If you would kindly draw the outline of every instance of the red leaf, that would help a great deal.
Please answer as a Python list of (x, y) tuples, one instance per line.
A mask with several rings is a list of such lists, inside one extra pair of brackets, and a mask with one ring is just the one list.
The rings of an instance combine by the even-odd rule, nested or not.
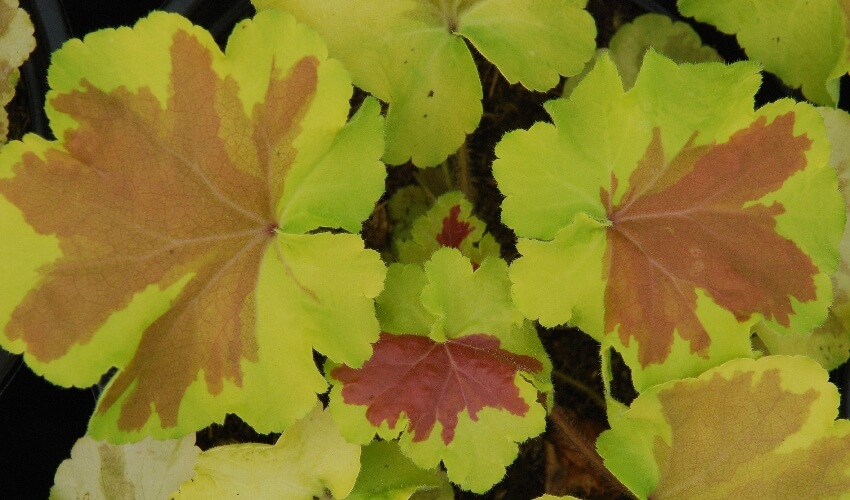
[(467, 222), (458, 220), (461, 208), (460, 205), (456, 205), (451, 208), (448, 217), (443, 218), (443, 225), (442, 232), (436, 235), (436, 239), (439, 244), (445, 247), (459, 248), (463, 240), (475, 229)]
[[(690, 344), (691, 352), (705, 352), (711, 340), (696, 314), (697, 289), (704, 290), (714, 302), (732, 312), (741, 321), (758, 312), (787, 326), (792, 311), (791, 296), (803, 302), (817, 298), (813, 277), (818, 272), (810, 258), (793, 243), (775, 232), (775, 217), (785, 211), (778, 201), (768, 206), (752, 202), (780, 188), (785, 180), (806, 166), (805, 153), (812, 143), (807, 137), (793, 136), (794, 114), (788, 113), (767, 124), (763, 116), (722, 144), (699, 146), (687, 145), (666, 165), (658, 129), (629, 182), (629, 189), (616, 207), (611, 205), (612, 195), (603, 190), (602, 195), (612, 225), (608, 232), (608, 272), (605, 296), (605, 331), (612, 332), (619, 326), (620, 338), (626, 346), (633, 337), (639, 342), (639, 362), (644, 365), (663, 361), (670, 352), (674, 330)], [(611, 193), (616, 190), (617, 178), (612, 178)]]
[(477, 421), (477, 412), (485, 407), (504, 409), (516, 415), (524, 415), (530, 408), (520, 396), (513, 379), (518, 371), (536, 373), (543, 369), (542, 363), (531, 356), (515, 354), (499, 348), (499, 339), (487, 334), (473, 334), (441, 343), (424, 336), (410, 335), (394, 335), (383, 333), (375, 345), (373, 357), (359, 369), (342, 366), (334, 369), (330, 375), (343, 383), (342, 396), (346, 404), (369, 406), (366, 417), (377, 428), (385, 419), (393, 429), (403, 412), (410, 422), (409, 431), (414, 433), (413, 442), (426, 440), (438, 419), (443, 428), (441, 436), (445, 444), (452, 442), (460, 411), (466, 409), (472, 420)]

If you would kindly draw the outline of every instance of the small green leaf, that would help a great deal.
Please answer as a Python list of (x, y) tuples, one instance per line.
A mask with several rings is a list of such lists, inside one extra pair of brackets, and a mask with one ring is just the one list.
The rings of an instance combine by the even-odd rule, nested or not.
[(196, 437), (192, 434), (177, 440), (158, 441), (149, 437), (134, 444), (116, 445), (95, 440), (87, 435), (77, 440), (71, 451), (71, 458), (65, 460), (58, 467), (50, 494), (51, 500), (72, 500), (76, 499), (103, 500), (121, 499), (156, 500), (166, 498), (194, 475), (194, 466), (200, 450), (193, 445)]
[[(394, 242), (410, 239), (413, 223), (421, 216), (426, 213), (433, 203), (433, 196), (429, 196), (429, 192), (417, 185), (409, 185), (401, 188), (394, 193), (387, 202), (387, 215), (392, 237)], [(392, 257), (394, 260), (398, 255)]]
[(174, 498), (178, 500), (225, 498), (230, 498), (311, 500), (323, 496), (327, 489), (337, 498), (344, 498), (352, 491), (360, 469), (361, 446), (347, 443), (340, 434), (339, 428), (328, 413), (317, 404), (311, 413), (286, 430), (274, 445), (251, 443), (223, 446), (211, 449), (200, 454), (195, 465), (195, 476), (181, 486)]
[(739, 42), (750, 58), (763, 64), (765, 69), (774, 73), (792, 87), (801, 87), (806, 98), (818, 104), (835, 106), (839, 98), (839, 78), (850, 70), (850, 59), (847, 52), (848, 32), (846, 2), (839, 0), (815, 0), (803, 2), (796, 0), (679, 0), (678, 5), (682, 14), (716, 26), (722, 32), (736, 35)]
[(422, 290), (428, 283), (427, 277), (420, 266), (394, 263), (389, 266), (384, 289), (376, 300), (376, 309), (382, 331), (390, 333), (406, 333), (419, 332), (423, 335), (427, 335), (431, 330), (434, 320), (434, 316), (421, 301)]
[(609, 43), (610, 56), (617, 66), (625, 88), (629, 89), (634, 85), (646, 51), (651, 48), (677, 63), (721, 62), (721, 58), (713, 48), (703, 45), (699, 36), (689, 24), (679, 21), (675, 21), (664, 15), (651, 13), (639, 16), (629, 23), (622, 25), (612, 37)]
[(435, 251), (442, 247), (456, 248), (477, 267), (487, 256), (499, 257), (500, 247), (491, 234), (485, 234), (486, 227), (483, 221), (472, 215), (472, 206), (458, 190), (440, 196), (426, 213), (413, 222), (409, 238), (396, 241), (398, 261), (402, 263), (425, 263)]
[(648, 389), (633, 402), (629, 410), (610, 422), (611, 428), (598, 438), (597, 447), (608, 468), (639, 498), (796, 498), (827, 499), (847, 496), (850, 470), (850, 420), (835, 420), (839, 398), (837, 388), (828, 382), (828, 373), (808, 357), (768, 356), (758, 360), (746, 359), (734, 360), (710, 370), (696, 378), (670, 382)]
[(425, 470), (418, 467), (408, 458), (402, 454), (396, 442), (374, 441), (363, 448), (361, 455), (361, 470), (353, 490), (346, 500), (405, 500), (418, 497), (417, 493), (422, 494), (433, 500), (448, 500), (454, 498), (454, 492), (444, 472), (437, 470)]

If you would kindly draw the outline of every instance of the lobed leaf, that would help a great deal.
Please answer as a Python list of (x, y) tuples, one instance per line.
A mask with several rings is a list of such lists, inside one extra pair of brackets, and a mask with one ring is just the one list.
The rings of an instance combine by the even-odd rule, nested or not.
[(801, 3), (795, 0), (720, 0), (679, 0), (678, 5), (682, 14), (716, 26), (722, 32), (735, 35), (750, 58), (763, 64), (765, 69), (776, 74), (791, 87), (801, 87), (806, 98), (818, 104), (836, 106), (839, 98), (839, 78), (850, 70), (850, 56), (848, 52), (848, 24), (846, 3), (841, 0), (816, 0)]
[(400, 437), (401, 450), (421, 468), (435, 468), (442, 459), (450, 480), (466, 489), (483, 493), (504, 476), (506, 466), (517, 456), (517, 443), (543, 432), (546, 409), (539, 403), (538, 393), (551, 393), (551, 367), (534, 329), (515, 310), (510, 300), (506, 265), (500, 258), (487, 258), (476, 271), (456, 249), (441, 248), (424, 266), (394, 264), (389, 267), (386, 291), (378, 299), (378, 310), (384, 332), (374, 347), (374, 355), (360, 368), (332, 365), (327, 368), (332, 384), (330, 408), (349, 440), (366, 443), (377, 433), (386, 440)]
[(194, 475), (194, 466), (200, 451), (194, 444), (195, 438), (193, 434), (176, 440), (159, 441), (148, 438), (133, 444), (116, 445), (95, 440), (87, 435), (77, 440), (71, 451), (71, 457), (60, 464), (55, 474), (54, 485), (50, 492), (50, 498), (55, 500), (74, 499), (105, 500), (121, 498), (144, 500), (157, 500), (168, 497)]
[(610, 56), (616, 65), (626, 89), (631, 88), (634, 84), (640, 69), (644, 54), (650, 48), (678, 63), (722, 62), (722, 59), (712, 47), (704, 45), (695, 30), (686, 23), (673, 20), (669, 17), (661, 14), (650, 13), (641, 15), (628, 23), (624, 24), (614, 33), (609, 43)]
[[(754, 332), (769, 354), (806, 355), (816, 360), (827, 370), (835, 369), (846, 361), (850, 355), (850, 291), (850, 233), (846, 229), (839, 244), (839, 262), (838, 269), (832, 276), (834, 299), (825, 322), (814, 330), (803, 334), (788, 335), (765, 324), (756, 325)], [(845, 111), (828, 108), (818, 108), (819, 114), (823, 117), (827, 135), (832, 145), (829, 163), (837, 170), (839, 187), (845, 201), (845, 209), (848, 202), (848, 180), (850, 161), (850, 150), (847, 146), (850, 135), (850, 116)]]
[(417, 499), (448, 500), (454, 498), (454, 491), (444, 472), (439, 470), (424, 470), (418, 467), (408, 458), (403, 455), (396, 442), (374, 441), (362, 449), (361, 458), (361, 470), (353, 490), (345, 500), (400, 500)]
[(540, 0), (532, 2), (522, 2), (514, 0), (481, 0), (471, 2), (467, 10), (458, 12), (457, 32), (467, 38), (483, 56), (497, 66), (510, 84), (518, 82), (530, 90), (548, 91), (559, 83), (561, 75), (568, 76), (578, 74), (595, 49), (595, 21), (584, 8), (587, 2), (583, 0)]
[(482, 91), (475, 63), (463, 37), (467, 38), (480, 52), (497, 66), (511, 83), (518, 81), (533, 90), (546, 90), (558, 84), (559, 76), (578, 73), (593, 53), (595, 29), (592, 18), (584, 9), (585, 0), (548, 0), (529, 2), (514, 0), (467, 0), (456, 2), (397, 0), (392, 2), (343, 0), (331, 3), (302, 0), (252, 0), (257, 9), (281, 8), (315, 29), (326, 39), (332, 56), (341, 60), (351, 72), (355, 84), (389, 104), (387, 116), (387, 149), (383, 160), (394, 165), (410, 160), (419, 167), (435, 166), (458, 149), (467, 135), (476, 128), (482, 113)]
[(435, 251), (442, 247), (456, 248), (477, 267), (486, 258), (490, 256), (499, 257), (500, 247), (491, 234), (485, 234), (486, 224), (472, 214), (472, 206), (460, 191), (453, 191), (440, 196), (426, 213), (413, 221), (409, 238), (396, 242), (399, 263), (425, 263)]
[(441, 439), (446, 445), (453, 441), (459, 412), (467, 410), (472, 421), (478, 420), (477, 413), (486, 407), (504, 409), (514, 414), (523, 415), (529, 410), (528, 404), (520, 398), (514, 379), (519, 371), (534, 373), (542, 371), (542, 364), (530, 356), (514, 355), (500, 348), (499, 341), (485, 334), (467, 335), (460, 339), (436, 342), (425, 336), (383, 334), (376, 345), (373, 357), (361, 368), (337, 367), (331, 375), (343, 384), (342, 395), (346, 403), (369, 406), (366, 416), (376, 427), (386, 420), (391, 428), (395, 428), (401, 412), (410, 420), (407, 430), (413, 434), (413, 442), (423, 441), (429, 436), (438, 421), (442, 426)]
[(359, 446), (346, 442), (340, 434), (339, 428), (328, 413), (318, 403), (310, 414), (286, 430), (274, 445), (251, 443), (221, 446), (205, 451), (199, 455), (195, 464), (195, 477), (183, 484), (174, 496), (175, 500), (186, 499), (233, 498), (310, 500), (325, 495), (326, 489), (336, 498), (345, 498), (353, 490), (360, 468), (361, 450)]
[(58, 385), (93, 385), (113, 365), (120, 369), (105, 390), (90, 424), (92, 436), (117, 441), (183, 436), (235, 412), (261, 432), (279, 431), (308, 412), (327, 385), (314, 365), (312, 348), (356, 367), (368, 357), (379, 332), (372, 300), (381, 290), (385, 269), (376, 253), (365, 249), (358, 235), (314, 232), (325, 226), (357, 231), (383, 190), (382, 125), (377, 101), (368, 100), (347, 124), (351, 83), (340, 64), (328, 59), (320, 37), (281, 12), (265, 12), (237, 26), (223, 54), (209, 34), (177, 15), (155, 12), (131, 29), (104, 30), (70, 42), (53, 55), (47, 112), (58, 141), (52, 142), (31, 135), (0, 152), (0, 210), (5, 238), (0, 245), (0, 266), (7, 284), (0, 295), (0, 316), (4, 322), (0, 343), (12, 352), (23, 352), (30, 367)]
[(850, 421), (835, 420), (839, 398), (837, 388), (828, 382), (828, 373), (808, 357), (768, 356), (757, 360), (739, 358), (712, 369), (696, 378), (668, 382), (651, 388), (639, 395), (628, 411), (610, 422), (612, 428), (599, 436), (597, 447), (607, 466), (639, 498), (837, 498), (850, 489)]
[(19, 68), (25, 61), (35, 47), (34, 28), (30, 19), (26, 12), (18, 6), (18, 0), (1, 0), (0, 5), (0, 144), (6, 142), (8, 131), (8, 117), (5, 107), (15, 95), (15, 89), (20, 75)]
[(806, 333), (822, 322), (831, 299), (830, 274), (834, 271), (845, 213), (828, 160), (828, 146), (820, 117), (809, 106), (782, 101), (751, 112), (757, 82), (753, 65), (678, 65), (650, 50), (634, 87), (625, 93), (612, 61), (604, 55), (568, 99), (546, 103), (554, 122), (507, 134), (496, 147), (495, 177), (506, 197), (502, 219), (518, 233), (521, 257), (512, 266), (513, 295), (523, 313), (547, 326), (570, 322), (598, 339), (607, 337), (630, 365), (638, 391), (663, 381), (697, 374), (732, 358), (751, 356), (749, 329), (760, 320), (781, 332)]

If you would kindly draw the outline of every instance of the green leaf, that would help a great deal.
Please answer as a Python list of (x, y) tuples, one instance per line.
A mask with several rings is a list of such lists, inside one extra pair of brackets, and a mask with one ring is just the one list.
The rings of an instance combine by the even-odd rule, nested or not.
[(607, 466), (638, 498), (807, 498), (815, 499), (845, 497), (848, 491), (847, 477), (850, 472), (850, 420), (835, 420), (839, 400), (838, 390), (828, 380), (828, 373), (808, 357), (768, 356), (758, 360), (744, 359), (734, 360), (710, 370), (696, 378), (670, 382), (648, 389), (635, 400), (628, 411), (610, 422), (612, 428), (599, 436), (597, 447)]
[[(345, 436), (354, 442), (369, 443), (376, 433), (386, 440), (400, 436), (400, 450), (421, 468), (432, 469), (442, 461), (452, 482), (475, 492), (485, 492), (505, 475), (505, 467), (517, 457), (517, 444), (544, 431), (546, 409), (540, 402), (540, 392), (547, 402), (551, 393), (551, 366), (534, 328), (518, 314), (510, 299), (506, 264), (500, 259), (489, 257), (476, 270), (456, 249), (442, 248), (422, 267), (414, 264), (390, 266), (386, 291), (378, 298), (381, 327), (394, 333), (383, 333), (374, 347), (374, 355), (359, 369), (333, 363), (326, 368), (333, 385), (329, 405)], [(416, 310), (415, 321), (405, 321), (398, 312)]]
[[(401, 188), (391, 195), (387, 203), (387, 216), (392, 238), (394, 242), (411, 239), (412, 224), (428, 211), (433, 203), (433, 195), (429, 197), (429, 192), (417, 185), (410, 185)], [(398, 255), (393, 255), (392, 260), (396, 259)]]
[(519, 234), (518, 250), (524, 255), (512, 264), (513, 295), (522, 312), (548, 326), (569, 322), (599, 340), (606, 339), (623, 355), (639, 391), (662, 381), (694, 375), (733, 358), (752, 356), (748, 333), (759, 320), (782, 333), (806, 333), (824, 321), (831, 296), (829, 277), (837, 265), (837, 247), (844, 221), (844, 207), (837, 190), (834, 170), (828, 166), (829, 147), (820, 118), (812, 107), (785, 100), (752, 112), (753, 96), (759, 85), (755, 67), (751, 63), (679, 65), (649, 50), (634, 87), (625, 93), (613, 62), (605, 55), (567, 99), (545, 104), (554, 122), (507, 134), (496, 148), (495, 177), (505, 196), (502, 220)]
[(467, 38), (483, 56), (497, 66), (509, 83), (520, 83), (530, 90), (545, 91), (557, 86), (561, 75), (570, 76), (579, 73), (596, 48), (594, 40), (596, 33), (594, 20), (584, 8), (587, 0), (541, 0), (533, 2), (510, 0), (485, 0), (471, 3), (470, 8), (458, 14), (457, 32)]
[(606, 246), (604, 225), (597, 220), (579, 213), (574, 222), (561, 230), (548, 242), (531, 239), (519, 239), (517, 249), (522, 256), (511, 265), (510, 276), (513, 282), (512, 293), (516, 306), (528, 316), (538, 319), (543, 326), (553, 327), (563, 323), (578, 325), (588, 334), (600, 341), (604, 321), (603, 310), (598, 306), (604, 301), (605, 283), (601, 279)]
[(595, 29), (592, 18), (583, 8), (584, 0), (543, 0), (529, 3), (523, 0), (466, 0), (459, 2), (441, 2), (412, 0), (378, 1), (342, 0), (331, 3), (302, 0), (252, 0), (257, 9), (282, 8), (318, 31), (327, 41), (331, 55), (344, 63), (351, 73), (355, 84), (389, 104), (387, 119), (387, 149), (383, 159), (390, 164), (401, 164), (409, 160), (421, 168), (436, 165), (458, 149), (467, 135), (475, 129), (482, 115), (482, 91), (475, 63), (463, 37), (467, 38), (483, 55), (494, 63), (511, 83), (518, 81), (533, 90), (546, 90), (558, 84), (559, 76), (578, 73), (593, 53)]
[(735, 35), (749, 57), (763, 64), (765, 69), (776, 74), (791, 87), (801, 87), (806, 98), (816, 103), (835, 106), (839, 98), (839, 78), (850, 70), (850, 59), (847, 52), (848, 38), (847, 12), (844, 1), (836, 0), (816, 0), (804, 2), (792, 0), (679, 0), (678, 5), (682, 14), (716, 26), (722, 32)]
[(440, 195), (429, 210), (413, 222), (409, 238), (394, 242), (397, 246), (398, 261), (402, 263), (425, 263), (435, 251), (442, 247), (456, 248), (476, 266), (489, 256), (499, 257), (500, 247), (491, 234), (485, 234), (486, 224), (472, 214), (472, 205), (459, 190)]
[(175, 496), (175, 500), (190, 499), (233, 498), (311, 500), (324, 495), (327, 489), (335, 498), (344, 498), (352, 491), (360, 469), (361, 447), (344, 441), (337, 425), (328, 413), (318, 403), (311, 413), (286, 430), (274, 445), (251, 443), (230, 445), (213, 448), (200, 454), (195, 465), (195, 477), (183, 484)]
[(35, 47), (35, 40), (33, 36), (34, 28), (26, 11), (18, 7), (18, 0), (3, 0), (0, 4), (0, 144), (5, 143), (8, 132), (8, 117), (5, 107), (15, 95), (15, 88), (19, 78), (19, 68), (24, 62)]
[(721, 58), (713, 48), (703, 45), (699, 36), (689, 24), (679, 21), (675, 21), (664, 15), (652, 13), (639, 16), (632, 21), (621, 26), (614, 34), (609, 43), (610, 56), (617, 66), (625, 88), (629, 89), (634, 85), (645, 53), (650, 48), (678, 63), (722, 62)]
[(71, 458), (64, 460), (58, 467), (50, 494), (52, 500), (78, 499), (105, 500), (122, 498), (142, 500), (157, 500), (166, 498), (194, 475), (194, 466), (200, 450), (194, 446), (195, 436), (191, 434), (181, 439), (162, 441), (154, 440), (149, 437), (134, 444), (116, 445), (96, 440), (87, 435), (77, 440), (71, 451)]
[(0, 245), (0, 269), (7, 285), (0, 291), (1, 345), (12, 352), (24, 352), (28, 365), (57, 385), (91, 386), (112, 366), (120, 368), (100, 399), (89, 429), (93, 437), (117, 441), (183, 436), (235, 412), (260, 432), (280, 431), (307, 413), (327, 385), (313, 362), (313, 348), (333, 359), (356, 366), (368, 358), (379, 332), (372, 299), (381, 291), (385, 269), (376, 253), (365, 249), (359, 236), (314, 231), (326, 227), (358, 231), (383, 190), (382, 123), (378, 101), (369, 98), (347, 124), (351, 83), (340, 63), (328, 59), (320, 37), (284, 13), (269, 11), (238, 24), (223, 54), (209, 34), (175, 14), (153, 13), (132, 28), (100, 31), (69, 42), (52, 56), (48, 112), (57, 142), (30, 135), (0, 151), (0, 213), (6, 237)]
[(454, 499), (454, 492), (443, 471), (421, 469), (401, 453), (397, 443), (384, 441), (375, 441), (363, 448), (361, 455), (361, 470), (353, 490), (346, 500), (406, 500), (412, 498), (416, 499), (421, 495), (429, 495), (425, 498), (437, 500)]

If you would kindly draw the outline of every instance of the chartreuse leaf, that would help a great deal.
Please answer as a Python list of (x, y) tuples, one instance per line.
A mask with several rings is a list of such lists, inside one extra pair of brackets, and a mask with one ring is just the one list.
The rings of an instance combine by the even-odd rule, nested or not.
[(177, 440), (158, 441), (148, 437), (136, 443), (117, 445), (95, 440), (87, 435), (77, 440), (71, 451), (71, 457), (59, 464), (49, 498), (56, 500), (75, 499), (104, 500), (118, 499), (157, 500), (166, 498), (194, 475), (194, 466), (200, 450), (194, 445), (195, 435), (191, 434)]
[(488, 256), (498, 257), (501, 249), (492, 235), (483, 233), (486, 228), (485, 223), (472, 214), (472, 205), (460, 191), (452, 191), (439, 197), (428, 211), (412, 223), (410, 238), (396, 242), (398, 257), (400, 263), (425, 263), (435, 251), (442, 247), (456, 248), (477, 266)]
[(828, 382), (828, 373), (809, 357), (768, 356), (757, 360), (739, 358), (712, 369), (696, 378), (668, 382), (651, 388), (639, 395), (626, 413), (610, 421), (611, 429), (601, 433), (596, 446), (608, 467), (638, 498), (845, 498), (850, 491), (850, 420), (835, 420), (839, 398), (837, 388)]
[(401, 188), (394, 193), (387, 202), (386, 207), (388, 222), (393, 240), (395, 242), (411, 238), (411, 232), (413, 224), (420, 216), (426, 213), (433, 203), (433, 195), (429, 196), (429, 192), (418, 185), (410, 185)]
[(631, 88), (635, 83), (645, 52), (650, 48), (678, 63), (719, 62), (723, 60), (712, 47), (703, 45), (699, 36), (689, 24), (675, 20), (665, 15), (650, 13), (639, 16), (632, 21), (621, 26), (610, 39), (609, 46), (610, 57), (616, 65), (626, 89)]
[(374, 441), (361, 450), (361, 469), (353, 490), (345, 500), (402, 500), (424, 498), (435, 500), (446, 500), (454, 498), (454, 491), (444, 472), (437, 470), (424, 470), (418, 467), (408, 458), (402, 454), (396, 442)]
[(513, 295), (522, 312), (546, 326), (569, 323), (618, 349), (631, 369), (638, 391), (663, 381), (695, 375), (732, 358), (753, 356), (749, 341), (750, 328), (760, 320), (781, 333), (806, 333), (823, 322), (831, 299), (830, 275), (837, 266), (837, 246), (844, 223), (844, 206), (837, 189), (835, 171), (828, 165), (829, 147), (820, 118), (812, 107), (785, 100), (752, 112), (753, 96), (759, 84), (757, 69), (752, 63), (679, 65), (651, 50), (646, 55), (634, 88), (624, 92), (614, 64), (606, 54), (568, 98), (545, 104), (554, 122), (507, 134), (497, 146), (493, 173), (506, 196), (502, 219), (518, 233), (520, 257), (512, 266)]
[(252, 443), (230, 445), (213, 448), (200, 454), (195, 465), (195, 477), (181, 485), (174, 500), (193, 499), (230, 498), (312, 500), (316, 497), (323, 497), (327, 489), (335, 498), (344, 498), (352, 491), (360, 469), (361, 446), (347, 443), (340, 434), (339, 428), (330, 415), (317, 404), (311, 413), (286, 430), (280, 437), (275, 445)]
[(6, 284), (0, 293), (1, 345), (14, 352), (23, 352), (30, 367), (58, 385), (93, 385), (112, 365), (120, 368), (100, 400), (89, 429), (93, 437), (119, 441), (180, 436), (237, 413), (260, 432), (279, 431), (307, 413), (327, 385), (313, 363), (313, 348), (334, 359), (357, 367), (368, 357), (379, 332), (372, 299), (381, 291), (385, 268), (375, 252), (365, 250), (357, 235), (313, 232), (322, 226), (358, 231), (383, 189), (382, 124), (377, 101), (369, 99), (346, 124), (352, 86), (340, 63), (328, 59), (319, 36), (281, 12), (265, 12), (237, 26), (223, 54), (208, 33), (173, 14), (153, 13), (131, 29), (104, 30), (70, 42), (52, 56), (48, 113), (58, 141), (52, 142), (31, 135), (4, 148), (0, 154), (0, 217), (5, 237), (0, 244), (0, 267)]
[[(839, 244), (840, 257), (838, 269), (832, 277), (835, 298), (826, 321), (812, 332), (795, 335), (785, 335), (764, 324), (757, 325), (755, 331), (763, 344), (771, 354), (803, 354), (815, 359), (827, 370), (831, 370), (846, 362), (850, 354), (850, 231), (846, 230)], [(850, 116), (846, 111), (829, 108), (818, 108), (826, 127), (826, 131), (832, 146), (829, 163), (837, 169), (840, 188), (845, 200), (845, 207), (850, 199)]]
[[(483, 493), (504, 476), (506, 466), (517, 457), (517, 443), (542, 433), (545, 427), (546, 408), (538, 401), (540, 392), (545, 401), (551, 393), (551, 365), (530, 322), (524, 321), (511, 302), (506, 264), (499, 258), (487, 257), (477, 269), (454, 248), (440, 248), (423, 266), (394, 264), (389, 267), (386, 291), (378, 297), (379, 318), (384, 332), (374, 347), (374, 355), (360, 368), (332, 364), (327, 368), (332, 384), (330, 408), (348, 440), (367, 444), (377, 434), (386, 440), (400, 436), (400, 450), (421, 468), (430, 469), (443, 462), (450, 480), (465, 489)], [(403, 319), (406, 310), (413, 319)]]
[(387, 119), (387, 150), (383, 160), (391, 164), (400, 164), (410, 160), (419, 167), (435, 166), (458, 149), (467, 134), (474, 130), (482, 115), (482, 90), (475, 64), (464, 39), (468, 39), (482, 54), (496, 65), (511, 83), (519, 82), (532, 90), (546, 90), (557, 85), (560, 75), (577, 74), (593, 53), (595, 32), (593, 20), (584, 9), (585, 0), (466, 0), (449, 2), (432, 0), (396, 0), (389, 2), (378, 0), (343, 0), (330, 3), (307, 0), (252, 0), (257, 9), (282, 8), (318, 31), (327, 41), (331, 55), (341, 60), (351, 73), (355, 84), (389, 104)]
[(8, 118), (5, 107), (14, 96), (17, 82), (19, 78), (19, 68), (35, 47), (35, 40), (33, 36), (34, 29), (29, 17), (25, 11), (18, 7), (18, 0), (1, 0), (0, 5), (0, 144), (5, 143), (8, 132)]
[(542, 0), (534, 2), (524, 2), (516, 0), (468, 0), (456, 8), (457, 23), (456, 32), (467, 38), (483, 56), (496, 65), (510, 83), (518, 82), (530, 90), (545, 91), (558, 84), (561, 75), (568, 76), (578, 74), (595, 51), (595, 24), (588, 12), (584, 10), (586, 0)]
[(814, 0), (803, 2), (795, 0), (679, 0), (678, 5), (682, 14), (715, 26), (722, 32), (735, 35), (749, 57), (762, 63), (765, 69), (776, 74), (791, 87), (801, 87), (805, 97), (815, 103), (836, 106), (839, 96), (839, 78), (850, 70), (850, 59), (848, 55), (848, 26), (846, 1), (840, 0)]

